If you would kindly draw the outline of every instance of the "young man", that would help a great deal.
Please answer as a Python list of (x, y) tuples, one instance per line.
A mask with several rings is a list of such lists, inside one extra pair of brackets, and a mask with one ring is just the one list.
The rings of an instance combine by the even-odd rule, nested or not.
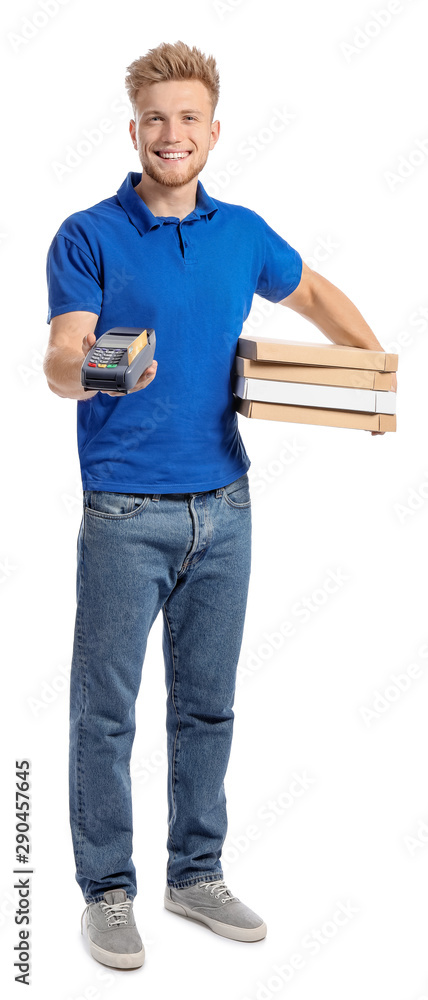
[[(78, 539), (77, 606), (70, 689), (70, 821), (78, 882), (87, 904), (82, 917), (93, 957), (118, 969), (142, 966), (145, 951), (132, 914), (137, 885), (132, 856), (131, 750), (135, 733), (135, 708), (149, 630), (161, 609), (164, 617), (163, 646), (167, 694), (168, 824), (165, 905), (169, 910), (201, 921), (217, 933), (243, 942), (264, 939), (267, 927), (261, 917), (233, 895), (225, 883), (220, 860), (227, 827), (224, 781), (231, 748), (236, 671), (243, 633), (251, 560), (251, 502), (247, 472), (250, 462), (239, 433), (231, 383), (237, 341), (256, 293), (300, 312), (338, 344), (383, 349), (353, 304), (334, 286), (305, 266), (299, 253), (250, 209), (209, 198), (198, 177), (219, 137), (220, 123), (213, 120), (220, 89), (215, 60), (179, 42), (161, 45), (132, 63), (125, 81), (135, 117), (129, 131), (143, 171), (129, 173), (115, 195), (65, 219), (50, 245), (47, 264), (50, 334), (44, 365), (49, 388), (61, 397), (77, 399), (77, 429), (83, 491), (83, 512)], [(128, 395), (103, 390), (85, 392), (79, 380), (83, 359), (101, 333), (118, 325), (156, 329), (156, 358)]]

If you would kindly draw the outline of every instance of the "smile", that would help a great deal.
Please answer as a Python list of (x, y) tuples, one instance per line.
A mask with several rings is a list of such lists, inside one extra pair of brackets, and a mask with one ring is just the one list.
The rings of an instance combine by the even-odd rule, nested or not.
[(189, 151), (175, 152), (169, 152), (157, 151), (156, 155), (160, 156), (163, 159), (182, 159), (187, 157), (190, 153)]

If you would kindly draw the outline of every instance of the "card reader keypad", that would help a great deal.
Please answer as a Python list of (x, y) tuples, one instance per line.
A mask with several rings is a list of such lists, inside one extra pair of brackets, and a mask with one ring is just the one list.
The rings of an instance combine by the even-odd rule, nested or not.
[(91, 361), (88, 361), (88, 366), (93, 367), (104, 367), (113, 368), (117, 367), (120, 360), (125, 352), (124, 352), (123, 348), (113, 349), (115, 348), (104, 348), (100, 347), (94, 349), (91, 354)]

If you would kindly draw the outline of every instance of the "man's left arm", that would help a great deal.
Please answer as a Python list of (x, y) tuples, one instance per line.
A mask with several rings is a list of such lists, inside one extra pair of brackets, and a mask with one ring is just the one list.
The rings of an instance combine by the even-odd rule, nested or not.
[[(280, 302), (303, 316), (316, 326), (331, 341), (336, 344), (372, 350), (385, 351), (359, 311), (349, 298), (337, 287), (320, 274), (312, 270), (303, 261), (301, 280), (296, 289)], [(397, 386), (396, 373), (392, 373), (391, 389), (396, 392)], [(372, 430), (372, 434), (385, 433)]]

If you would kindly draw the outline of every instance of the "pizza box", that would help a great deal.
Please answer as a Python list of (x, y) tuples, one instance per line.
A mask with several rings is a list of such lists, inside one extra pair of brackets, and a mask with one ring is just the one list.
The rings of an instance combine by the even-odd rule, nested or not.
[(394, 372), (382, 372), (370, 369), (348, 368), (301, 364), (292, 364), (255, 360), (237, 355), (235, 359), (235, 373), (245, 377), (295, 382), (305, 382), (323, 385), (337, 385), (384, 391), (391, 390)]
[(385, 392), (361, 388), (324, 385), (315, 385), (308, 383), (300, 383), (248, 378), (237, 375), (234, 382), (233, 391), (239, 398), (260, 402), (266, 402), (314, 407), (329, 408), (340, 410), (363, 411), (369, 413), (383, 413), (394, 414), (396, 410), (396, 399), (397, 393), (393, 391)]
[(383, 432), (396, 432), (396, 414), (358, 412), (307, 406), (298, 406), (249, 400), (235, 396), (235, 408), (238, 413), (250, 418), (338, 427)]
[(237, 355), (254, 360), (320, 366), (339, 367), (380, 371), (396, 371), (398, 366), (398, 355), (377, 350), (372, 350), (329, 343), (315, 343), (295, 341), (280, 339), (273, 340), (259, 335), (241, 335), (237, 343)]

